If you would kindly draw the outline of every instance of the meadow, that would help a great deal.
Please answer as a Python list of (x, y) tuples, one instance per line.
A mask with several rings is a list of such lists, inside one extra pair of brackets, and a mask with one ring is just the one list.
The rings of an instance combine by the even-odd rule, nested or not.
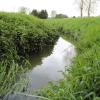
[[(77, 55), (73, 60), (73, 62), (69, 69), (64, 72), (63, 71), (64, 79), (59, 81), (57, 85), (53, 85), (51, 82), (46, 88), (41, 89), (38, 94), (46, 97), (50, 99), (51, 100), (99, 100), (100, 94), (100, 51), (100, 17), (92, 17), (90, 18), (78, 18), (60, 19), (52, 19), (46, 20), (45, 24), (46, 23), (48, 23), (52, 26), (56, 27), (64, 38), (68, 41), (75, 45), (77, 53)], [(67, 73), (68, 71), (68, 75)]]
[[(28, 58), (31, 53), (35, 53), (42, 52), (43, 49), (49, 45), (52, 46), (58, 38), (60, 35), (68, 41), (75, 45), (77, 53), (77, 55), (73, 60), (72, 64), (69, 69), (64, 72), (63, 71), (64, 78), (63, 80), (59, 80), (57, 85), (55, 85), (51, 83), (46, 87), (32, 94), (34, 94), (45, 97), (51, 100), (99, 100), (100, 94), (100, 41), (100, 17), (80, 18), (75, 18), (57, 19), (53, 19), (41, 20), (32, 16), (22, 14), (12, 13), (7, 13), (1, 12), (0, 15), (0, 96), (7, 94), (8, 92), (18, 90), (16, 91), (23, 91), (23, 87), (25, 87), (25, 84), (23, 86), (23, 82), (24, 83), (27, 83), (25, 78), (21, 79), (21, 81), (16, 80), (16, 77), (18, 73), (24, 73), (27, 69), (29, 65)], [(18, 89), (20, 83), (21, 84), (22, 84), (22, 88), (21, 90)], [(17, 84), (19, 85), (14, 85)]]

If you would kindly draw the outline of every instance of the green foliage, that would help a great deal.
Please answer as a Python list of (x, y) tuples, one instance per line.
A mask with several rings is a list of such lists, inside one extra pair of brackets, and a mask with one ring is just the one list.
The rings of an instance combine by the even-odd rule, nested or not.
[[(24, 72), (22, 68), (25, 64), (25, 63), (26, 62), (22, 63), (19, 66), (18, 61), (23, 57), (29, 56), (30, 53), (37, 53), (43, 50), (45, 47), (53, 45), (58, 37), (59, 37), (59, 34), (65, 38), (66, 39), (72, 42), (76, 47), (77, 51), (77, 55), (73, 61), (73, 63), (70, 68), (63, 73), (64, 75), (64, 79), (60, 80), (58, 84), (55, 85), (51, 83), (45, 88), (44, 88), (37, 92), (38, 95), (41, 95), (48, 98), (48, 99), (59, 100), (99, 100), (100, 94), (100, 51), (100, 27), (99, 29), (100, 23), (100, 17), (90, 18), (86, 18), (80, 19), (82, 18), (61, 19), (57, 19), (41, 20), (36, 18), (32, 16), (28, 16), (23, 14), (9, 13), (2, 13), (4, 12), (0, 13), (0, 81), (0, 96), (5, 94), (13, 90), (12, 88), (17, 81), (16, 78), (17, 73), (19, 73), (19, 69), (23, 73)], [(15, 92), (15, 89), (19, 91), (19, 84), (14, 90)]]
[(31, 13), (30, 14), (37, 17), (41, 19), (47, 19), (48, 18), (48, 14), (46, 10), (41, 10), (40, 12), (36, 10), (33, 9)]
[(42, 19), (47, 19), (48, 18), (48, 14), (46, 10), (41, 10), (39, 13), (38, 17)]
[[(18, 76), (19, 72), (22, 74), (24, 73), (25, 69), (29, 67), (29, 64), (27, 60), (24, 60), (31, 54), (35, 55), (34, 54), (42, 51), (45, 47), (50, 46), (52, 46), (58, 38), (60, 36), (56, 33), (58, 32), (51, 27), (48, 27), (48, 25), (45, 25), (43, 21), (32, 16), (24, 15), (26, 14), (12, 13), (8, 13), (0, 12), (0, 96), (4, 96), (6, 93), (14, 91), (20, 91), (20, 88), (22, 91), (24, 85), (22, 84), (22, 86), (21, 88), (20, 79), (22, 83), (24, 83), (26, 83), (26, 79), (23, 80), (21, 77), (18, 81), (16, 77)], [(17, 84), (18, 82), (18, 85), (16, 85)], [(24, 71), (23, 69), (24, 67)], [(16, 86), (15, 88), (15, 84)]]
[(13, 14), (7, 13), (0, 13), (0, 33), (2, 37), (7, 38), (10, 42), (11, 40), (13, 44), (14, 42), (14, 45), (17, 50), (18, 55), (26, 55), (33, 52), (34, 53), (41, 51), (45, 46), (49, 44), (50, 45), (54, 44), (55, 40), (58, 38), (58, 34), (55, 34), (58, 32), (52, 31), (54, 30), (46, 26), (43, 22), (43, 21), (33, 17), (34, 16), (29, 16), (22, 14), (17, 14), (11, 13)]
[(63, 14), (56, 14), (56, 17), (54, 18), (68, 18), (68, 16)]
[(35, 9), (33, 9), (31, 13), (31, 15), (38, 17), (38, 11)]
[(17, 76), (19, 75), (17, 74), (22, 72), (23, 73), (25, 70), (26, 69), (22, 70), (22, 66), (20, 66), (13, 61), (9, 63), (11, 64), (9, 65), (7, 60), (5, 61), (0, 62), (0, 97), (2, 97), (6, 94), (9, 93), (9, 94), (15, 91), (23, 91), (23, 87), (24, 89), (27, 83), (27, 81), (25, 77), (22, 77), (22, 75), (21, 76)]
[(45, 88), (44, 88), (37, 92), (38, 95), (41, 95), (48, 98), (52, 100), (99, 100), (100, 98), (100, 51), (100, 27), (99, 29), (100, 23), (100, 17), (95, 17), (91, 18), (86, 18), (80, 19), (82, 18), (60, 19), (51, 19), (46, 21), (45, 23), (48, 23), (54, 27), (55, 27), (60, 31), (62, 36), (66, 39), (72, 42), (76, 47), (77, 51), (77, 55), (73, 61), (73, 62), (69, 69), (64, 71), (64, 78), (55, 85), (54, 84), (50, 84)]

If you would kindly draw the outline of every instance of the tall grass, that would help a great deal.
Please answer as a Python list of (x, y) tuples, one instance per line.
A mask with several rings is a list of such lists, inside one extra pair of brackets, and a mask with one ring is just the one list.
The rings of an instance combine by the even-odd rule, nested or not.
[(2, 97), (9, 93), (9, 94), (15, 91), (23, 91), (23, 89), (27, 83), (27, 81), (25, 77), (21, 77), (23, 76), (21, 74), (20, 76), (17, 80), (18, 74), (18, 73), (23, 72), (26, 70), (24, 68), (23, 71), (22, 71), (22, 67), (17, 64), (13, 61), (14, 62), (10, 63), (9, 69), (7, 69), (8, 65), (8, 62), (4, 61), (6, 62), (2, 61), (0, 64), (0, 97)]
[[(3, 96), (10, 92), (18, 90), (18, 91), (22, 91), (23, 90), (23, 86), (26, 86), (24, 85), (23, 84), (21, 89), (21, 84), (24, 83), (26, 84), (25, 80), (21, 76), (19, 80), (18, 81), (17, 77), (20, 73), (21, 75), (24, 74), (25, 69), (29, 67), (29, 64), (27, 64), (27, 61), (30, 54), (34, 54), (39, 52), (43, 50), (46, 46), (52, 46), (55, 42), (59, 36), (57, 32), (54, 28), (47, 27), (42, 20), (40, 20), (32, 16), (16, 13), (10, 13), (0, 12), (0, 96)], [(21, 83), (20, 81), (21, 79)], [(18, 86), (17, 84), (18, 82)]]
[[(45, 88), (42, 89), (36, 94), (41, 95), (53, 100), (99, 100), (100, 98), (100, 51), (100, 27), (99, 29), (100, 23), (100, 17), (94, 17), (92, 18), (87, 18), (79, 19), (81, 18), (71, 19), (56, 19), (46, 20), (45, 23), (49, 23), (52, 27), (52, 25), (58, 29), (61, 33), (62, 36), (67, 40), (71, 42), (76, 46), (77, 52), (78, 53), (69, 69), (64, 72), (64, 79), (60, 81), (59, 81), (57, 85), (51, 84), (50, 84)], [(68, 75), (67, 73), (68, 71)]]
[[(27, 66), (27, 64), (23, 63), (21, 63), (21, 65), (18, 64), (19, 58), (17, 54), (17, 52), (14, 45), (10, 40), (5, 37), (2, 37), (1, 35), (0, 40), (0, 98), (4, 99), (3, 98), (4, 96), (9, 93), (9, 94), (15, 91), (22, 91), (25, 86), (27, 83), (26, 77), (22, 77), (22, 75), (20, 75), (19, 80), (17, 77), (20, 74), (23, 74), (26, 70), (27, 67), (24, 66)], [(22, 65), (23, 66), (26, 68), (23, 69)]]
[(6, 37), (8, 39), (13, 42), (17, 50), (17, 52), (18, 54), (23, 56), (24, 55), (31, 53), (35, 53), (40, 51), (44, 49), (46, 45), (53, 45), (58, 37), (58, 35), (57, 31), (53, 28), (47, 27), (42, 20), (40, 20), (32, 16), (24, 15), (25, 14), (11, 13), (6, 13), (2, 12), (1, 14), (0, 12), (0, 34), (1, 34), (0, 36)]
[[(45, 47), (53, 45), (59, 36), (59, 35), (64, 37), (67, 40), (71, 42), (76, 46), (77, 52), (78, 53), (69, 69), (64, 72), (64, 79), (60, 81), (59, 81), (57, 85), (52, 84), (52, 83), (48, 85), (48, 87), (41, 89), (37, 94), (53, 100), (93, 100), (100, 99), (100, 68), (100, 27), (99, 29), (100, 23), (100, 17), (83, 18), (83, 19), (79, 18), (63, 19), (56, 19), (42, 20), (35, 18), (35, 17), (22, 14), (12, 13), (7, 13), (1, 12), (0, 15), (0, 96), (2, 96), (10, 92), (11, 91), (20, 91), (23, 89), (23, 85), (22, 84), (22, 89), (20, 90), (20, 80), (17, 86), (17, 82), (18, 82), (16, 77), (20, 70), (23, 74), (25, 70), (21, 67), (25, 65), (25, 63), (20, 63), (23, 57), (27, 58), (28, 55), (32, 53), (37, 53), (43, 50)], [(26, 83), (24, 79), (21, 83)]]

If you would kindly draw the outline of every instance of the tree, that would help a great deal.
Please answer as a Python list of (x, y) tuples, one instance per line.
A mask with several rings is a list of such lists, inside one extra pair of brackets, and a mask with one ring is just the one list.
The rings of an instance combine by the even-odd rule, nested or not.
[(80, 15), (82, 19), (83, 16), (84, 4), (84, 0), (75, 0), (76, 5), (77, 4), (80, 11)]
[(80, 15), (82, 19), (83, 16), (84, 4), (84, 0), (75, 0), (76, 5), (77, 4), (80, 11)]
[(93, 13), (96, 7), (94, 6), (96, 5), (98, 0), (85, 0), (85, 3), (86, 9), (85, 9), (87, 13), (88, 17), (90, 17), (91, 13)]
[(25, 7), (21, 7), (19, 10), (20, 13), (22, 13), (26, 14), (28, 9)]
[(87, 13), (88, 17), (92, 14), (90, 13), (94, 13), (92, 12), (94, 11), (96, 7), (94, 6), (96, 5), (98, 1), (100, 1), (100, 0), (79, 0), (75, 0), (79, 6), (80, 12), (80, 16), (83, 17), (83, 11)]
[(41, 10), (38, 15), (39, 18), (43, 19), (47, 19), (48, 18), (48, 14), (46, 10)]
[(47, 19), (48, 18), (48, 14), (46, 10), (41, 10), (40, 12), (35, 9), (34, 8), (30, 14), (39, 18), (43, 19)]
[(85, 0), (86, 4), (86, 11), (89, 18), (92, 8), (91, 10), (91, 8), (92, 4), (91, 6), (92, 0)]
[(81, 17), (83, 17), (83, 13), (84, 5), (84, 1), (82, 0), (80, 0), (80, 13)]
[(33, 9), (31, 13), (31, 15), (38, 17), (39, 14), (37, 10), (35, 9)]
[(54, 18), (56, 17), (56, 11), (53, 10), (51, 13), (51, 17)]
[(56, 17), (54, 18), (68, 18), (68, 16), (64, 14), (56, 14)]

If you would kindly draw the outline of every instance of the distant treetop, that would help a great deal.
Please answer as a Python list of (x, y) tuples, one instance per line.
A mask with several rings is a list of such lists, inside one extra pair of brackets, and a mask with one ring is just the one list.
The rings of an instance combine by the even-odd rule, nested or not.
[(64, 14), (56, 14), (56, 17), (54, 18), (68, 18), (68, 16)]
[(48, 14), (46, 10), (41, 10), (40, 12), (35, 9), (34, 8), (30, 14), (39, 18), (43, 19), (47, 19), (48, 18)]

